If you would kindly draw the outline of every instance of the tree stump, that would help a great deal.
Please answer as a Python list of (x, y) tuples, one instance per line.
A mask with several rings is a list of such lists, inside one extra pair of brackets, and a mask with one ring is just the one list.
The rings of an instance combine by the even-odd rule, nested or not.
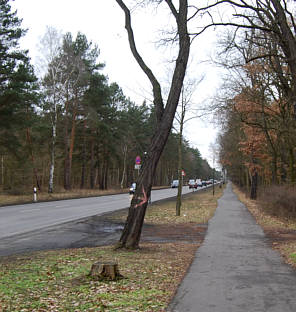
[(104, 262), (97, 262), (92, 265), (91, 270), (89, 275), (95, 278), (102, 279), (115, 280), (121, 278), (122, 278), (122, 276), (119, 272), (117, 263), (109, 262), (108, 263)]

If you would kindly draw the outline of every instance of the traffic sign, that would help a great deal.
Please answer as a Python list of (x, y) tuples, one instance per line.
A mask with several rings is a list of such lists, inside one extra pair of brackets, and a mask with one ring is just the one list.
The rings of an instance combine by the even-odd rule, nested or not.
[(184, 170), (182, 170), (182, 176), (186, 176), (186, 174)]
[(141, 163), (141, 157), (140, 156), (136, 156), (135, 163), (136, 165), (140, 165)]

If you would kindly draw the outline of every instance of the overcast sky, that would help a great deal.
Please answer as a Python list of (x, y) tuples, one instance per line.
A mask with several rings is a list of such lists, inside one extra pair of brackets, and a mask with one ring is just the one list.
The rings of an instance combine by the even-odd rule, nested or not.
[[(105, 62), (104, 74), (108, 76), (110, 82), (117, 82), (122, 88), (125, 94), (138, 104), (142, 103), (144, 99), (151, 100), (151, 90), (149, 82), (133, 58), (129, 49), (126, 32), (124, 26), (124, 15), (115, 0), (16, 0), (11, 4), (18, 12), (18, 17), (23, 19), (22, 27), (28, 29), (27, 35), (22, 41), (22, 46), (28, 49), (34, 65), (38, 52), (38, 43), (46, 30), (46, 26), (52, 26), (64, 33), (71, 32), (74, 38), (79, 30), (86, 35), (88, 40), (98, 44), (101, 53), (99, 58), (99, 62)], [(159, 47), (158, 43), (162, 31), (172, 20), (168, 13), (158, 8), (149, 15), (142, 10), (136, 13), (133, 22), (137, 46), (144, 59), (156, 74), (158, 79), (165, 85), (168, 80), (168, 68), (173, 55), (171, 48)], [(192, 46), (189, 70), (190, 76), (198, 79), (205, 74), (205, 79), (196, 89), (193, 99), (194, 105), (200, 105), (213, 96), (219, 83), (218, 70), (202, 62), (213, 53), (213, 45), (216, 39), (214, 32), (210, 32), (197, 39)], [(198, 119), (193, 119), (185, 125), (185, 138), (189, 141), (190, 145), (199, 149), (203, 157), (211, 161), (209, 150), (209, 145), (215, 141), (217, 131), (208, 121), (204, 122)]]

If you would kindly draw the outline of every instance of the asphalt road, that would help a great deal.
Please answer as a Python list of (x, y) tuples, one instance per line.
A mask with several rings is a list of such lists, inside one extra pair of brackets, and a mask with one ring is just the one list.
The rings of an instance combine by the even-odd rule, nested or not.
[[(2, 238), (35, 230), (87, 217), (95, 215), (102, 215), (102, 214), (129, 207), (130, 201), (130, 194), (118, 194), (116, 195), (110, 195), (67, 200), (36, 203), (22, 205), (4, 206), (0, 207), (0, 238)], [(177, 189), (172, 189), (152, 190), (152, 201), (155, 201), (176, 196), (177, 192)], [(185, 194), (192, 191), (187, 187), (183, 187), (182, 193)]]
[(279, 253), (272, 249), (261, 228), (255, 221), (245, 206), (238, 200), (229, 183), (218, 203), (218, 207), (214, 216), (210, 221), (206, 237), (202, 245), (197, 251), (196, 256), (175, 297), (168, 310), (177, 312), (296, 312), (296, 272), (290, 267), (284, 263)]
[[(55, 249), (60, 248), (72, 248), (98, 246), (111, 243), (118, 240), (124, 224), (117, 224), (105, 219), (104, 216), (118, 210), (129, 208), (130, 198), (129, 194), (115, 195), (87, 198), (20, 205), (0, 207), (0, 256), (3, 256), (39, 250)], [(177, 189), (152, 190), (152, 202), (174, 197), (177, 195)], [(188, 187), (183, 187), (183, 195), (192, 192)]]

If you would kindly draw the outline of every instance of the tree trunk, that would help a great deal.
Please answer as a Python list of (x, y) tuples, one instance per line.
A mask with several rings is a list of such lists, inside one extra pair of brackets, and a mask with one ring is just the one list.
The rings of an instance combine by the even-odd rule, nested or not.
[(81, 178), (80, 189), (83, 189), (85, 185), (85, 180), (86, 172), (85, 174), (86, 168), (86, 136), (85, 132), (86, 126), (86, 120), (84, 120), (83, 133), (83, 139), (82, 156), (82, 161)]
[(126, 174), (126, 164), (127, 150), (127, 146), (128, 145), (124, 144), (123, 149), (123, 169), (121, 181), (120, 184), (122, 190), (123, 188), (124, 181)]
[(295, 167), (295, 161), (294, 152), (292, 148), (289, 148), (289, 160), (290, 182), (292, 184), (294, 184), (296, 180)]
[(90, 163), (90, 188), (93, 189), (94, 189), (95, 185), (95, 161), (94, 144), (94, 140), (92, 137), (91, 141), (90, 152), (91, 156)]
[(118, 243), (117, 247), (131, 248), (133, 249), (138, 248), (146, 210), (151, 192), (152, 184), (155, 174), (157, 165), (168, 138), (178, 104), (188, 62), (190, 46), (190, 40), (187, 29), (187, 13), (188, 5), (187, 0), (179, 0), (179, 11), (177, 11), (172, 2), (166, 1), (172, 13), (175, 18), (178, 29), (179, 49), (178, 56), (175, 63), (175, 68), (166, 105), (164, 109), (160, 85), (150, 69), (145, 63), (137, 51), (134, 39), (133, 31), (131, 25), (130, 12), (122, 0), (116, 0), (125, 13), (125, 26), (127, 30), (130, 47), (134, 57), (152, 84), (153, 90), (154, 104), (156, 115), (157, 125), (148, 150), (147, 156), (143, 163), (137, 182), (137, 187), (130, 206), (128, 216), (120, 239)]
[(28, 142), (31, 155), (32, 164), (33, 168), (33, 172), (36, 183), (36, 185), (39, 191), (41, 191), (41, 187), (40, 182), (38, 177), (38, 173), (35, 164), (35, 160), (33, 150), (32, 142), (29, 129), (28, 127), (26, 132), (27, 136), (27, 142)]
[(252, 175), (251, 180), (251, 188), (250, 199), (256, 200), (257, 198), (257, 190), (258, 178), (258, 174), (256, 170)]
[(182, 173), (182, 138), (183, 126), (181, 122), (180, 129), (178, 147), (178, 179), (179, 181), (177, 198), (176, 205), (176, 216), (180, 216), (181, 213), (182, 197), (183, 178)]

